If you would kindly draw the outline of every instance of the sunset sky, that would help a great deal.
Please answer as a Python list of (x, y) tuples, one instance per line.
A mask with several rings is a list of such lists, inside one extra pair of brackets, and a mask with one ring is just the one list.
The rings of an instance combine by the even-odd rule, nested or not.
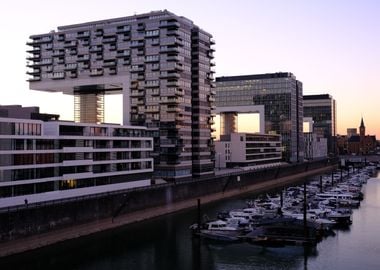
[[(1, 82), (0, 105), (19, 104), (25, 106), (40, 106), (41, 112), (61, 114), (61, 119), (73, 120), (73, 97), (60, 94), (52, 94), (29, 90), (26, 72), (26, 43), (30, 35), (45, 33), (64, 25), (131, 15), (165, 9), (190, 19), (196, 24), (213, 35), (216, 42), (215, 50), (216, 76), (224, 76), (280, 72), (292, 72), (303, 84), (304, 94), (330, 94), (337, 100), (338, 116), (338, 134), (346, 134), (346, 128), (359, 126), (361, 117), (364, 117), (367, 133), (376, 135), (380, 138), (379, 104), (380, 96), (379, 82), (380, 68), (380, 1), (372, 0), (355, 1), (347, 0), (323, 0), (315, 1), (279, 0), (189, 1), (107, 0), (75, 1), (71, 0), (59, 1), (36, 0), (30, 1), (13, 0), (2, 4), (0, 15), (0, 31), (2, 38), (0, 54), (2, 62), (0, 66)], [(106, 99), (106, 122), (121, 122), (121, 97), (114, 96)]]

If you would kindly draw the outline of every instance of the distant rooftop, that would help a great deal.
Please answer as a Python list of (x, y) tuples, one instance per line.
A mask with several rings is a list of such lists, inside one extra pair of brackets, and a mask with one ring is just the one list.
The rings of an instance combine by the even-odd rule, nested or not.
[(353, 135), (348, 138), (348, 142), (360, 142), (360, 136), (358, 135)]
[(27, 107), (23, 107), (20, 105), (0, 105), (0, 117), (10, 118), (23, 119), (29, 119), (40, 120), (44, 121), (57, 120), (59, 119), (59, 115), (55, 114), (40, 113), (39, 111), (39, 107), (37, 106)]
[(272, 73), (260, 74), (248, 75), (228, 76), (217, 77), (216, 80), (218, 82), (237, 81), (244, 80), (256, 80), (263, 79), (282, 78), (295, 78), (295, 77), (292, 73), (288, 72), (279, 72), (277, 73)]
[(313, 95), (304, 95), (303, 98), (305, 100), (314, 100), (327, 99), (331, 99), (332, 97), (331, 95), (327, 94), (317, 94)]

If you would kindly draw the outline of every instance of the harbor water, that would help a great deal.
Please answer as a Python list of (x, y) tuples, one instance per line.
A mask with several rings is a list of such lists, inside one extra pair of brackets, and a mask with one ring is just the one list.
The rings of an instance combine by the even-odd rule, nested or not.
[[(379, 175), (375, 178), (371, 178), (363, 187), (364, 199), (361, 203), (360, 208), (354, 210), (352, 218), (353, 222), (348, 228), (335, 230), (335, 235), (326, 237), (315, 247), (295, 247), (265, 248), (245, 243), (224, 244), (197, 239), (193, 239), (188, 226), (196, 222), (197, 212), (193, 209), (155, 219), (93, 236), (64, 243), (0, 260), (0, 269), (34, 269), (83, 269), (87, 270), (126, 269), (166, 269), (308, 269), (340, 269), (344, 270), (355, 269), (376, 270), (380, 269), (380, 179)], [(239, 197), (208, 205), (202, 206), (202, 214), (214, 218), (218, 212), (244, 207), (247, 199), (253, 199), (251, 195)]]

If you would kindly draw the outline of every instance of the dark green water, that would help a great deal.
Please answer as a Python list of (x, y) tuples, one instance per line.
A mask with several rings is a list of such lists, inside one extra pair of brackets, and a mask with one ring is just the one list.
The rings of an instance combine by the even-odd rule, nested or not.
[[(273, 248), (263, 248), (244, 243), (225, 245), (206, 242), (201, 242), (192, 239), (188, 228), (196, 219), (196, 210), (190, 210), (180, 213), (159, 218), (86, 239), (77, 240), (6, 259), (0, 260), (0, 269), (26, 269), (30, 270), (39, 269), (84, 269), (88, 270), (123, 269), (217, 269), (342, 269), (372, 269), (376, 270), (380, 269), (380, 178), (372, 178), (363, 188), (365, 198), (359, 209), (354, 210), (353, 223), (349, 229), (336, 231), (336, 235), (326, 238), (314, 248), (306, 249), (299, 247)], [(203, 207), (203, 213), (213, 218), (218, 211), (245, 206), (245, 200), (250, 196), (237, 199), (232, 199)]]

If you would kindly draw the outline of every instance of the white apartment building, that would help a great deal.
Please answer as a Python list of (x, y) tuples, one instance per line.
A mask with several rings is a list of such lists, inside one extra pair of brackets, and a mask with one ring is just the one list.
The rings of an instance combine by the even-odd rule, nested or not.
[(221, 140), (215, 142), (216, 156), (216, 168), (228, 168), (237, 166), (242, 167), (247, 166), (251, 166), (268, 163), (273, 163), (280, 162), (282, 158), (282, 152), (281, 135), (274, 135), (254, 133), (232, 133), (229, 135), (222, 135)]
[(149, 157), (149, 153), (153, 150), (153, 138), (146, 136), (146, 127), (126, 126), (107, 124), (91, 124), (60, 121), (48, 121), (8, 118), (0, 118), (0, 199), (21, 196), (53, 193), (56, 199), (60, 198), (59, 191), (64, 191), (65, 196), (69, 197), (113, 190), (118, 190), (137, 186), (150, 185), (151, 175), (153, 171), (153, 158)]

